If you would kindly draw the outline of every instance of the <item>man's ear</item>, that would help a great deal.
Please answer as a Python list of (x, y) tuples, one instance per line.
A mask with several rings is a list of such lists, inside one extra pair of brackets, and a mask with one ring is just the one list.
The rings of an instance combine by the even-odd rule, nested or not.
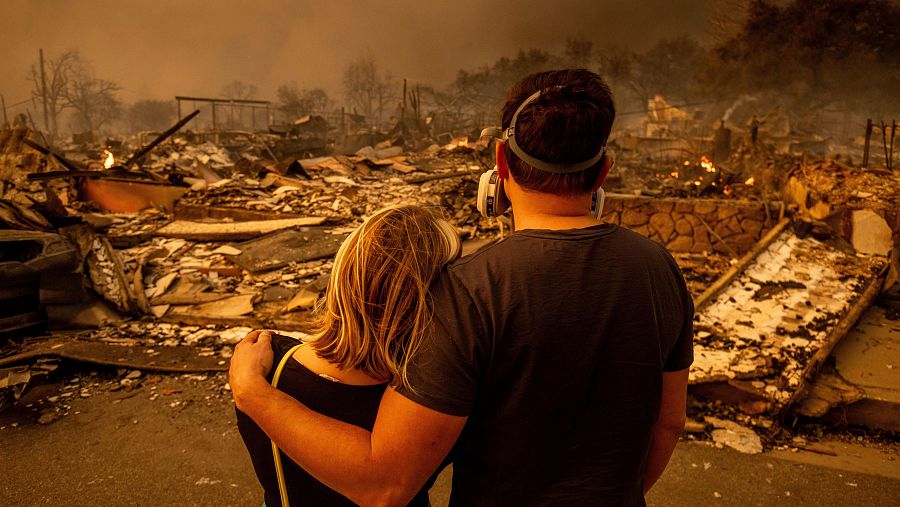
[(614, 163), (614, 162), (608, 153), (604, 157), (603, 167), (600, 172), (596, 181), (591, 191), (595, 191), (601, 187), (605, 181)]
[(495, 158), (499, 176), (502, 181), (509, 178), (509, 169), (506, 158), (505, 142), (501, 141), (497, 141), (495, 144)]

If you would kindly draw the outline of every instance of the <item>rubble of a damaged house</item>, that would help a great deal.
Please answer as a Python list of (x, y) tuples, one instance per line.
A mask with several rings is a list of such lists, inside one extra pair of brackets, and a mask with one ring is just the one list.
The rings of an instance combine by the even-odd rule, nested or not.
[[(461, 234), (467, 254), (509, 233), (510, 219), (484, 219), (474, 209), (478, 176), (492, 164), (488, 141), (446, 137), (438, 144), (426, 138), (407, 144), (397, 135), (343, 153), (339, 150), (312, 153), (298, 141), (282, 141), (286, 133), (321, 127), (319, 120), (303, 117), (282, 132), (189, 132), (182, 122), (152, 141), (105, 151), (102, 146), (45, 148), (39, 134), (20, 129), (3, 131), (0, 140), (4, 193), (0, 206), (2, 265), (23, 298), (0, 318), (1, 331), (32, 337), (12, 339), (0, 354), (8, 385), (24, 386), (26, 373), (48, 374), (47, 358), (64, 358), (158, 372), (224, 371), (234, 344), (251, 329), (265, 327), (303, 335), (305, 318), (324, 290), (332, 256), (347, 233), (378, 208), (394, 204), (419, 204), (440, 207)], [(692, 395), (725, 403), (737, 409), (737, 422), (709, 414), (688, 426), (746, 450), (759, 451), (758, 438), (789, 414), (824, 416), (872, 402), (863, 385), (852, 385), (838, 372), (833, 352), (879, 293), (896, 282), (900, 235), (900, 173), (872, 167), (864, 169), (840, 160), (810, 161), (809, 148), (818, 146), (816, 138), (798, 139), (778, 130), (779, 115), (765, 119), (773, 131), (765, 144), (751, 145), (746, 130), (723, 121), (714, 129), (658, 99), (640, 128), (620, 133), (609, 143), (618, 160), (606, 186), (608, 193), (603, 220), (630, 228), (664, 245), (676, 259), (695, 298), (695, 363), (690, 377)], [(897, 418), (883, 417), (876, 425), (895, 430)], [(877, 401), (896, 414), (899, 399)], [(362, 137), (336, 144), (358, 146)], [(396, 128), (392, 134), (408, 134), (412, 128)]]

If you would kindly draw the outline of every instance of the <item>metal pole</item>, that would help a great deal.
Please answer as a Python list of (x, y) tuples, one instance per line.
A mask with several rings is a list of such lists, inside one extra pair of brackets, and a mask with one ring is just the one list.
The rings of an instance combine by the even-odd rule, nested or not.
[(47, 87), (46, 83), (43, 48), (39, 49), (39, 54), (41, 78), (41, 90), (43, 107), (44, 125), (45, 129), (51, 134), (51, 140), (56, 133), (50, 132), (49, 121), (49, 117), (47, 105)]

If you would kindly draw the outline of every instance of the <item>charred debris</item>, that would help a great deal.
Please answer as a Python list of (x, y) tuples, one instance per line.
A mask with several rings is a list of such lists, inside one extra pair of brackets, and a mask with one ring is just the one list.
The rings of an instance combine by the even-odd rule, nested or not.
[[(66, 142), (51, 146), (41, 133), (23, 127), (0, 129), (0, 410), (68, 361), (116, 368), (121, 376), (112, 389), (136, 389), (160, 373), (203, 375), (226, 370), (234, 344), (253, 328), (272, 328), (302, 336), (308, 315), (325, 288), (333, 256), (344, 237), (369, 213), (387, 205), (413, 203), (439, 208), (458, 229), (467, 255), (505, 236), (513, 226), (507, 218), (484, 220), (474, 207), (478, 176), (492, 165), (490, 145), (464, 126), (436, 135), (423, 120), (400, 119), (385, 133), (366, 128), (355, 115), (342, 115), (338, 121), (308, 115), (281, 126), (268, 125), (268, 102), (246, 101), (253, 119), (251, 130), (229, 130), (220, 125), (217, 99), (177, 97), (179, 108), (204, 104), (212, 110), (212, 129), (193, 130), (194, 110), (164, 132), (93, 142)], [(609, 195), (603, 220), (633, 229), (666, 246), (678, 260), (695, 300), (695, 364), (691, 372), (692, 410), (688, 433), (751, 453), (784, 442), (784, 429), (802, 418), (860, 424), (896, 431), (900, 418), (897, 278), (900, 249), (900, 173), (892, 169), (894, 126), (867, 126), (862, 165), (846, 156), (861, 150), (856, 145), (826, 148), (828, 140), (782, 128), (779, 116), (710, 125), (656, 96), (641, 124), (619, 130), (610, 144), (618, 162), (606, 186)], [(891, 350), (884, 356), (865, 358), (867, 336), (858, 332), (860, 322), (880, 329)], [(854, 379), (869, 368), (881, 369), (893, 391)], [(869, 154), (880, 135), (889, 149), (880, 164)], [(42, 423), (66, 413), (65, 399), (42, 413)]]

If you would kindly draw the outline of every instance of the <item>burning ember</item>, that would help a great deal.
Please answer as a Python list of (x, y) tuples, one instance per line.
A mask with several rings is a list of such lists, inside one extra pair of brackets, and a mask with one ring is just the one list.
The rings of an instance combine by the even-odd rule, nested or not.
[(663, 193), (682, 197), (721, 196), (731, 196), (742, 187), (749, 187), (754, 185), (755, 179), (751, 177), (745, 180), (737, 174), (717, 166), (706, 156), (701, 156), (698, 161), (686, 160), (668, 172), (657, 173), (657, 177)]
[(108, 150), (104, 150), (105, 159), (103, 163), (105, 169), (110, 169), (115, 164), (115, 160), (113, 154)]

